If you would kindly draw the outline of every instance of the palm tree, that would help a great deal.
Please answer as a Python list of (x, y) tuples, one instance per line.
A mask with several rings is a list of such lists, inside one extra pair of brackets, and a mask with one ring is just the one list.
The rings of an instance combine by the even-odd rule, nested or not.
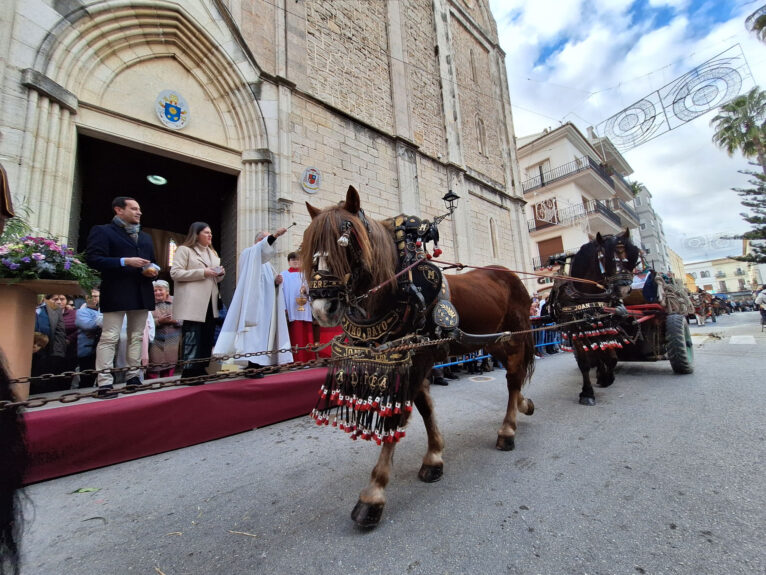
[(748, 30), (754, 33), (762, 42), (766, 42), (766, 4), (752, 13), (745, 21), (745, 25)]
[(713, 117), (710, 123), (716, 129), (712, 138), (714, 143), (732, 156), (735, 151), (739, 151), (747, 158), (756, 158), (765, 175), (766, 173), (766, 93), (755, 87), (746, 94), (738, 96), (729, 102), (721, 106), (717, 115)]

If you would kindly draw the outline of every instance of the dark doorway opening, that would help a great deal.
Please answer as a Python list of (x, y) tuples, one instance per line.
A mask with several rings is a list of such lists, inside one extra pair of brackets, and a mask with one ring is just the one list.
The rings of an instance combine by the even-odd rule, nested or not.
[[(228, 273), (224, 292), (235, 281), (236, 261), (236, 218), (230, 217), (235, 213), (237, 176), (140, 150), (82, 135), (78, 135), (77, 165), (73, 213), (77, 213), (79, 200), (79, 227), (72, 230), (76, 235), (78, 250), (83, 251), (86, 246), (88, 234), (92, 226), (109, 222), (113, 215), (110, 203), (114, 197), (122, 195), (134, 197), (142, 207), (141, 227), (152, 235), (157, 262), (167, 262), (170, 237), (180, 246), (192, 222), (203, 221), (210, 225), (214, 235), (213, 246), (221, 256)], [(147, 176), (159, 176), (167, 181), (162, 186), (151, 182)], [(163, 267), (160, 277), (170, 281), (169, 270)]]

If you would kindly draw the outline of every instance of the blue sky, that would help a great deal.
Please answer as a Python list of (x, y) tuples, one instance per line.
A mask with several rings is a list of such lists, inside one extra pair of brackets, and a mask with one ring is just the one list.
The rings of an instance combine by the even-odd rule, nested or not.
[[(746, 88), (756, 84), (766, 89), (766, 44), (759, 43), (743, 26), (746, 16), (763, 4), (761, 0), (489, 0), (497, 23), (501, 47), (505, 51), (516, 136), (525, 136), (570, 120), (583, 132), (729, 48), (739, 43), (753, 75)], [(751, 228), (738, 214), (744, 210), (731, 187), (747, 187), (746, 177), (737, 171), (751, 167), (741, 155), (730, 158), (711, 143), (710, 119), (716, 112), (710, 112), (623, 154), (635, 171), (630, 178), (644, 183), (652, 193), (654, 207), (661, 217), (671, 247), (688, 260), (702, 259), (694, 246), (718, 244), (714, 239), (722, 233), (740, 233)]]

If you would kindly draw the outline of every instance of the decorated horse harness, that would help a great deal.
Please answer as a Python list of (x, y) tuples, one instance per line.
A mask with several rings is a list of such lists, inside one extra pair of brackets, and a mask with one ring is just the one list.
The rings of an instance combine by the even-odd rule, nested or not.
[[(633, 272), (629, 269), (624, 244), (618, 238), (612, 256), (615, 271), (608, 275), (606, 265), (608, 256), (604, 245), (598, 245), (596, 252), (597, 264), (602, 277), (600, 286), (603, 291), (591, 293), (581, 291), (572, 280), (557, 282), (552, 298), (551, 311), (554, 318), (561, 326), (561, 349), (570, 352), (591, 352), (621, 349), (626, 345), (635, 343), (636, 336), (631, 336), (625, 329), (627, 323), (633, 323), (633, 319), (628, 316), (619, 293), (620, 288), (632, 285)], [(607, 310), (617, 310), (608, 314)]]
[[(440, 256), (438, 228), (435, 223), (412, 216), (399, 215), (393, 219), (394, 235), (398, 255), (393, 302), (380, 316), (369, 318), (351, 296), (361, 274), (360, 248), (354, 237), (353, 225), (348, 221), (342, 222), (338, 244), (348, 248), (352, 264), (352, 273), (342, 279), (325, 270), (318, 269), (316, 260), (309, 284), (310, 298), (336, 298), (346, 303), (341, 320), (345, 341), (332, 341), (334, 365), (320, 391), (320, 397), (311, 415), (319, 425), (331, 425), (349, 433), (352, 439), (374, 440), (378, 444), (396, 442), (405, 435), (404, 426), (413, 406), (408, 375), (415, 351), (380, 351), (380, 346), (389, 347), (396, 342), (447, 336), (458, 330), (459, 320), (457, 312), (449, 298), (449, 290), (440, 268), (428, 260)], [(370, 227), (363, 210), (356, 214), (369, 233)], [(434, 242), (433, 254), (427, 252), (428, 242)], [(369, 292), (359, 297), (368, 297)], [(375, 286), (371, 291), (383, 286)]]

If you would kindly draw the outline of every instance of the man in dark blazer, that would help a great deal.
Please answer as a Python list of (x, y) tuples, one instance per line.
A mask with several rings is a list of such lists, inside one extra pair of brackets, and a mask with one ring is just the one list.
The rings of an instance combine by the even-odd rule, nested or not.
[[(147, 312), (154, 309), (154, 297), (152, 280), (158, 276), (159, 268), (154, 262), (155, 258), (152, 241), (149, 235), (140, 231), (141, 210), (137, 200), (121, 195), (111, 202), (115, 215), (109, 224), (93, 226), (87, 241), (86, 256), (87, 264), (101, 273), (101, 310), (103, 314), (102, 332), (96, 351), (96, 361), (95, 366), (97, 370), (112, 368), (123, 322), (127, 315), (127, 365), (140, 366), (142, 338), (147, 319)], [(111, 373), (98, 373), (99, 397), (106, 398), (116, 397), (117, 393), (113, 391), (113, 377)], [(134, 368), (127, 373), (126, 387), (131, 388), (140, 386), (140, 369)]]

